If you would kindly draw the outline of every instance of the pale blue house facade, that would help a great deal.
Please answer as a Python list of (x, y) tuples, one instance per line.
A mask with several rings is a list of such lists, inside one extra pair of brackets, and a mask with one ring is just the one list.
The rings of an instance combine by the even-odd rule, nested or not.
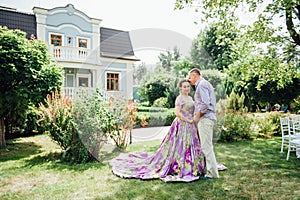
[[(26, 23), (35, 23), (36, 30), (31, 33), (26, 30), (28, 34), (34, 34), (36, 38), (45, 41), (53, 58), (63, 69), (63, 75), (64, 77), (63, 86), (65, 94), (75, 98), (79, 91), (93, 91), (98, 87), (102, 88), (108, 95), (112, 95), (116, 94), (124, 96), (128, 99), (132, 99), (133, 89), (133, 66), (135, 62), (140, 60), (134, 54), (129, 34), (128, 32), (119, 30), (102, 27), (101, 24), (102, 20), (90, 17), (86, 14), (75, 8), (71, 3), (63, 7), (56, 7), (51, 9), (47, 9), (38, 7), (33, 7), (33, 14), (25, 14), (31, 17)], [(10, 20), (20, 20), (24, 19), (24, 14), (14, 10), (0, 8), (0, 12), (7, 16), (14, 15), (11, 19), (7, 18), (0, 18), (0, 25), (10, 28), (18, 28), (22, 30), (22, 27), (14, 27)]]

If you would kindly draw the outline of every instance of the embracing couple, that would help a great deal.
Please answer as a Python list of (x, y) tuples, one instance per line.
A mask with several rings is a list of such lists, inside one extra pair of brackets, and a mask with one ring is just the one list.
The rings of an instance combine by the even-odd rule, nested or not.
[[(183, 79), (178, 83), (180, 94), (176, 99), (175, 104), (175, 111), (176, 117), (172, 123), (168, 132), (159, 147), (156, 153), (139, 152), (128, 154), (122, 154), (110, 161), (113, 173), (121, 177), (128, 178), (153, 179), (158, 178), (166, 182), (179, 181), (189, 182), (201, 178), (219, 178), (218, 167), (213, 148), (213, 127), (216, 120), (216, 113), (215, 111), (216, 101), (214, 89), (210, 83), (202, 77), (199, 69), (195, 68), (189, 71), (189, 79)], [(190, 89), (190, 84), (195, 85), (196, 89), (194, 99), (189, 95)]]

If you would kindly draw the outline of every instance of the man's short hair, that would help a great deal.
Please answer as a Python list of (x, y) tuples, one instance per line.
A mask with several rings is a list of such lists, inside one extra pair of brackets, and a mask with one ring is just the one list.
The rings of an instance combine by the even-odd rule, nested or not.
[(199, 75), (201, 75), (201, 73), (199, 69), (198, 68), (194, 68), (190, 70), (189, 73), (190, 74), (191, 73), (195, 73)]

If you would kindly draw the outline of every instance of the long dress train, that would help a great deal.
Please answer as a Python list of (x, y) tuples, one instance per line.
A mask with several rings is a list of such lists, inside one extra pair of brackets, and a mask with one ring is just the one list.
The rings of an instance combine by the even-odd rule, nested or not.
[[(151, 179), (158, 178), (166, 182), (178, 181), (189, 182), (199, 179), (200, 175), (204, 173), (205, 165), (204, 155), (201, 149), (199, 136), (195, 124), (191, 124), (175, 118), (171, 125), (169, 130), (155, 154), (144, 152), (139, 152), (127, 154), (123, 153), (109, 162), (112, 169), (113, 173), (121, 177), (128, 178)], [(183, 102), (179, 104), (183, 116), (189, 119), (192, 119), (194, 108), (193, 101), (188, 102)]]

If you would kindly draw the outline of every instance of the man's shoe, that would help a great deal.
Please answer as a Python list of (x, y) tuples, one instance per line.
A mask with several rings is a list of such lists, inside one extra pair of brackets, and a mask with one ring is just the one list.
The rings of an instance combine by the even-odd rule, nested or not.
[(201, 178), (204, 179), (212, 179), (212, 177), (208, 175), (205, 175)]

